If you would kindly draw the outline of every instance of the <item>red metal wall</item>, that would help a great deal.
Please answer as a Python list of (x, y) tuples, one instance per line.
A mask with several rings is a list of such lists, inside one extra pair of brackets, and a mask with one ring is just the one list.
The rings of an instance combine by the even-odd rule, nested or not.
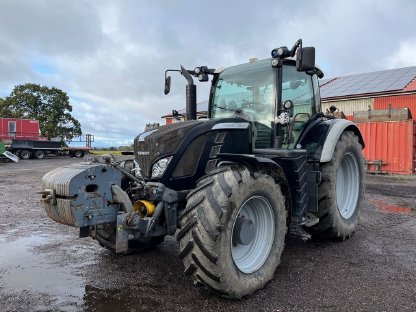
[(365, 158), (369, 161), (381, 160), (387, 164), (381, 169), (390, 173), (411, 174), (415, 173), (416, 163), (416, 122), (412, 120), (407, 121), (391, 122), (379, 122), (357, 123), (363, 136), (366, 146), (363, 151)]
[(393, 109), (394, 108), (409, 108), (410, 111), (412, 115), (412, 119), (416, 121), (416, 94), (411, 94), (407, 95), (391, 96), (386, 97), (382, 97), (374, 98), (374, 109), (388, 109), (388, 105), (391, 104)]
[[(24, 119), (8, 118), (0, 118), (0, 140), (5, 140), (13, 138), (20, 138), (39, 139), (39, 121), (37, 120)], [(16, 131), (14, 135), (10, 135), (8, 126), (10, 121), (16, 121)]]

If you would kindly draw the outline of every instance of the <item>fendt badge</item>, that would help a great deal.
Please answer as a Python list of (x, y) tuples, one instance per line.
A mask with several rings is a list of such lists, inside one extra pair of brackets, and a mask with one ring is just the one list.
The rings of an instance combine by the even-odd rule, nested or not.
[(151, 154), (150, 153), (149, 151), (137, 151), (137, 155), (143, 156), (147, 156)]

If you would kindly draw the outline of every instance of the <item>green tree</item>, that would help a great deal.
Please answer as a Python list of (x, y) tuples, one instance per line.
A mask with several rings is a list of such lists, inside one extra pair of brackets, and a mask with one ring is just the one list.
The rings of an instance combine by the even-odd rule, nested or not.
[(8, 97), (0, 101), (0, 116), (14, 118), (20, 118), (35, 119), (39, 120), (41, 133), (49, 138), (56, 137), (61, 137), (64, 139), (69, 140), (82, 134), (80, 122), (71, 115), (72, 109), (68, 95), (63, 91), (54, 87), (50, 88), (46, 86), (41, 86), (37, 84), (29, 83), (16, 86)]
[(134, 150), (134, 146), (133, 145), (129, 145), (127, 146), (119, 146), (117, 149), (117, 150), (122, 151), (132, 151)]

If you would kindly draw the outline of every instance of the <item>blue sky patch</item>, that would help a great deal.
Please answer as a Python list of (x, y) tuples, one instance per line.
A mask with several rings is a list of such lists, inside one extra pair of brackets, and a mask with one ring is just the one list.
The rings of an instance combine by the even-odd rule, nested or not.
[(38, 59), (36, 59), (32, 61), (32, 69), (37, 73), (43, 75), (55, 74), (56, 72), (55, 68), (48, 62), (44, 60)]

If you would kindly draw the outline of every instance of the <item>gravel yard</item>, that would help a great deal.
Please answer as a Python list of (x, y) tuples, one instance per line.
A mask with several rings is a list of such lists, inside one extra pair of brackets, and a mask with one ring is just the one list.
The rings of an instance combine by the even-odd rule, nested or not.
[(416, 311), (416, 176), (367, 176), (367, 190), (360, 223), (356, 233), (351, 239), (341, 242), (310, 240), (296, 229), (288, 236), (281, 264), (276, 271), (274, 279), (263, 289), (248, 298), (238, 301), (225, 300), (212, 295), (203, 288), (195, 287), (190, 279), (183, 274), (183, 266), (178, 256), (178, 242), (173, 238), (168, 238), (159, 246), (140, 255), (113, 255), (91, 238), (79, 238), (77, 229), (55, 223), (47, 217), (40, 202), (41, 178), (49, 170), (81, 160), (66, 158), (51, 158), (42, 160), (29, 160), (16, 163), (0, 163), (0, 311), (240, 311)]

